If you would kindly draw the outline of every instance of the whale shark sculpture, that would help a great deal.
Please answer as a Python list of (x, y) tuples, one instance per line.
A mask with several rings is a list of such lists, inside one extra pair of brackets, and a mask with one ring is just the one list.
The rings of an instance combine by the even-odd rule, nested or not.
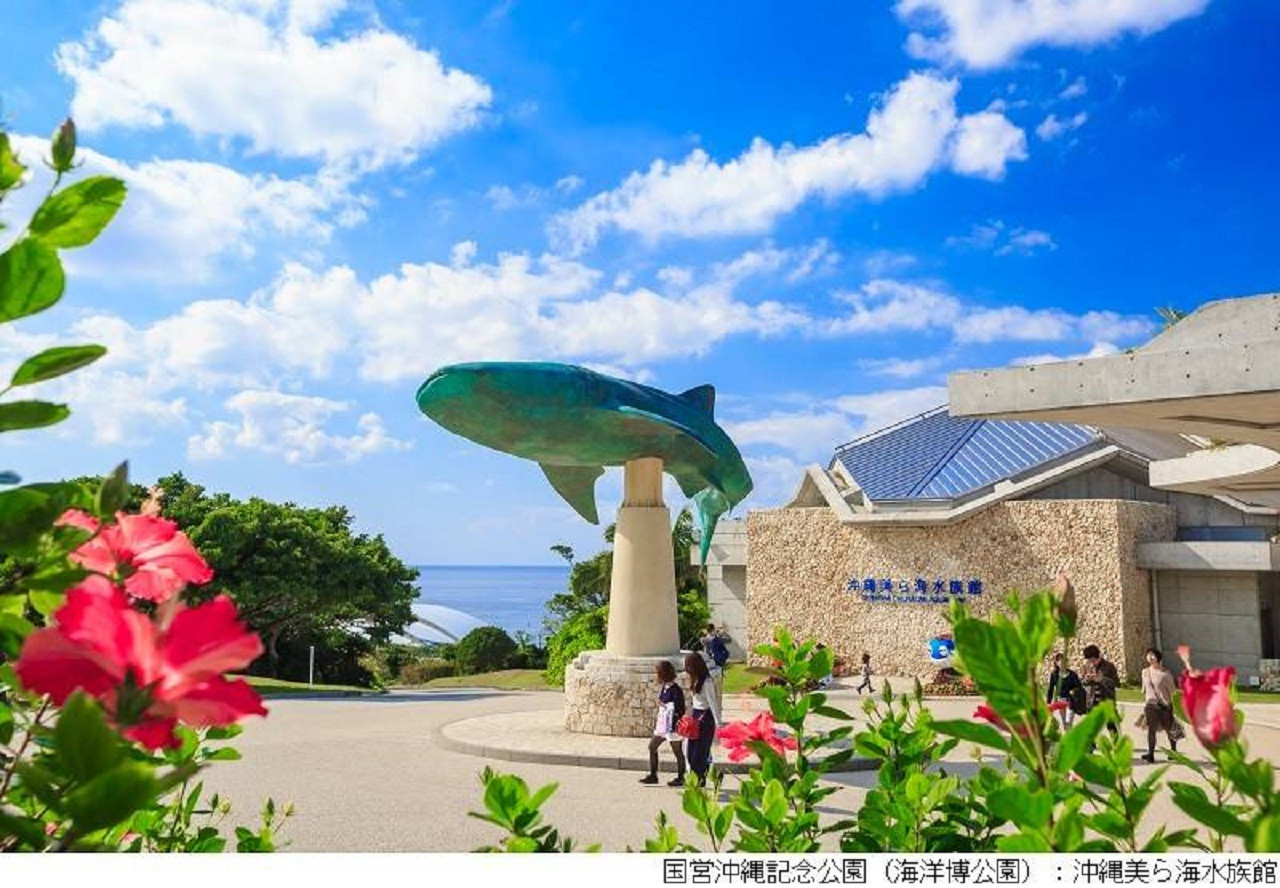
[(677, 395), (568, 364), (527, 362), (484, 362), (450, 365), (435, 371), (418, 389), (416, 400), (422, 412), (450, 431), (491, 448), (538, 462), (552, 487), (588, 522), (599, 523), (594, 488), (605, 466), (617, 466), (640, 458), (658, 458), (695, 506), (701, 534), (700, 557), (704, 565), (718, 518), (746, 497), (754, 486), (737, 447), (714, 420), (714, 387), (705, 384)]

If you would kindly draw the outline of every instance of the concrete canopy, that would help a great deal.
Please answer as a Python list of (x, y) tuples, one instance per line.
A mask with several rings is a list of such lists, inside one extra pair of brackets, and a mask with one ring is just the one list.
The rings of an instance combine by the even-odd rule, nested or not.
[(1209, 302), (1138, 349), (1127, 353), (1104, 357), (953, 374), (948, 382), (950, 408), (954, 414), (975, 417), (1049, 421), (1150, 430), (1212, 439), (1208, 450), (1188, 446), (1188, 456), (1152, 463), (1151, 476), (1153, 486), (1212, 495), (1226, 495), (1254, 503), (1280, 507), (1280, 359), (1280, 293)]

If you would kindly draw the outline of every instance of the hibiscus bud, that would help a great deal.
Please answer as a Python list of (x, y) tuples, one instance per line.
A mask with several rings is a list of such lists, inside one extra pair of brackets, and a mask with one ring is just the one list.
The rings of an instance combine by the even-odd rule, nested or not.
[(1202, 674), (1187, 667), (1181, 677), (1182, 702), (1184, 710), (1198, 739), (1208, 748), (1213, 748), (1235, 739), (1239, 733), (1239, 727), (1231, 697), (1235, 674), (1234, 667), (1216, 668)]
[(1053, 588), (1057, 604), (1059, 615), (1067, 625), (1063, 627), (1065, 634), (1074, 634), (1078, 613), (1074, 587), (1065, 571), (1060, 571), (1054, 583)]
[(53, 134), (51, 149), (52, 166), (56, 173), (67, 173), (73, 169), (77, 138), (75, 125), (72, 119), (67, 118)]

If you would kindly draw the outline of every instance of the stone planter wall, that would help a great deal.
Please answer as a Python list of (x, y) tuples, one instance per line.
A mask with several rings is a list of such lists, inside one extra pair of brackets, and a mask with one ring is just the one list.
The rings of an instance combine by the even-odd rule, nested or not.
[(663, 659), (669, 660), (677, 670), (677, 681), (685, 691), (687, 706), (689, 700), (688, 677), (682, 670), (684, 653), (667, 657), (613, 657), (601, 650), (581, 653), (570, 665), (565, 674), (565, 728), (572, 732), (629, 737), (652, 737), (657, 712), (659, 687), (655, 677), (656, 663)]
[(1060, 569), (1068, 571), (1075, 585), (1080, 614), (1078, 639), (1068, 654), (1074, 665), (1084, 644), (1096, 642), (1124, 677), (1136, 678), (1142, 666), (1142, 652), (1151, 641), (1151, 605), (1147, 573), (1136, 567), (1136, 542), (1175, 539), (1176, 511), (1168, 505), (1114, 500), (1035, 501), (1001, 502), (960, 523), (935, 527), (892, 527), (840, 522), (828, 508), (800, 508), (752, 511), (748, 517), (749, 566), (747, 576), (748, 648), (771, 640), (774, 626), (785, 625), (798, 636), (818, 638), (851, 663), (868, 651), (877, 674), (917, 676), (926, 682), (937, 670), (928, 662), (927, 640), (946, 630), (945, 605), (869, 602), (845, 588), (850, 578), (885, 577), (897, 580), (916, 577), (977, 578), (984, 583), (984, 594), (969, 601), (974, 613), (987, 614), (998, 608), (1007, 590), (1032, 591), (1048, 587)]

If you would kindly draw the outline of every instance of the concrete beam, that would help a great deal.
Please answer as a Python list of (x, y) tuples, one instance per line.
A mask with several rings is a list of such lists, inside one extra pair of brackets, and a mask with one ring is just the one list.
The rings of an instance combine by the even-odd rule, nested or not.
[(1202, 571), (1246, 571), (1255, 572), (1280, 570), (1280, 545), (1266, 542), (1150, 542), (1137, 544), (1138, 566), (1144, 569)]

